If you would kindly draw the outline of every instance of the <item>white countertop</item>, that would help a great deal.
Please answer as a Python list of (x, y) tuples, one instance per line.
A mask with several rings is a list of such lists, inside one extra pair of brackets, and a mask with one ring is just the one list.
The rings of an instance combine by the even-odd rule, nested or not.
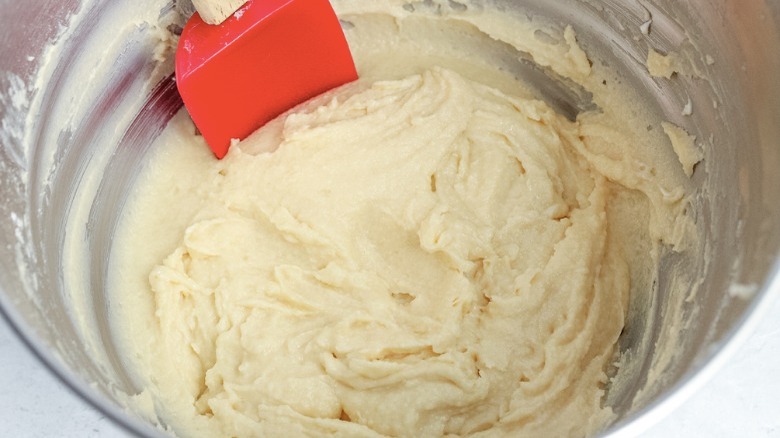
[[(755, 438), (780, 437), (780, 300), (775, 300), (762, 323), (748, 340), (708, 384), (672, 414), (645, 434), (642, 438), (695, 437), (746, 437)], [(101, 437), (128, 437), (129, 435), (72, 393), (42, 366), (11, 332), (4, 319), (0, 318), (0, 436), (26, 438), (47, 437), (78, 438)]]

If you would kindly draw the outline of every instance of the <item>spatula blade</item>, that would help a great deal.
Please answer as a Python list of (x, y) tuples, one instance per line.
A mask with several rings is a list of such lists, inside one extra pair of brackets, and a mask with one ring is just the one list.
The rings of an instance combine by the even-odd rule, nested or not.
[(343, 30), (328, 0), (251, 0), (221, 25), (208, 25), (195, 13), (182, 32), (176, 56), (176, 72), (177, 86), (190, 115), (212, 150), (219, 159), (225, 156), (233, 138), (243, 139), (261, 126), (287, 110), (326, 91), (357, 79), (357, 74)]

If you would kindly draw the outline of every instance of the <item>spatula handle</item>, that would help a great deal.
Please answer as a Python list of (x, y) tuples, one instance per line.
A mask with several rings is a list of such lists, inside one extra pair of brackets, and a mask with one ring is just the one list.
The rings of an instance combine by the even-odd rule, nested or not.
[(195, 7), (204, 21), (209, 24), (214, 25), (222, 23), (249, 0), (192, 0)]

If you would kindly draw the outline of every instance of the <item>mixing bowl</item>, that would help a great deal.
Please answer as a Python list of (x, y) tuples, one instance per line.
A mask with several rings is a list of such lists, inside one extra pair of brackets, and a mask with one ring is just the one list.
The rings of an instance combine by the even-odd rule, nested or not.
[[(24, 341), (49, 368), (80, 395), (125, 428), (140, 435), (155, 436), (163, 434), (150, 423), (151, 402), (140, 397), (114, 346), (109, 316), (115, 303), (105, 294), (113, 234), (126, 198), (154, 139), (181, 105), (171, 76), (170, 62), (159, 62), (171, 48), (165, 32), (156, 25), (163, 16), (171, 30), (181, 25), (177, 4), (163, 0), (130, 1), (112, 0), (0, 0), (0, 262), (0, 308)], [(623, 379), (609, 387), (604, 401), (619, 415), (605, 435), (635, 436), (670, 411), (705, 382), (758, 321), (771, 296), (780, 292), (780, 80), (780, 1), (700, 0), (558, 0), (492, 0), (496, 7), (534, 17), (546, 17), (554, 27), (575, 26), (581, 46), (621, 74), (618, 79), (639, 90), (652, 114), (688, 128), (704, 149), (705, 158), (691, 180), (693, 214), (704, 243), (697, 252), (664, 253), (654, 288), (632, 294), (627, 325), (619, 341)], [(649, 77), (645, 61), (650, 47), (661, 52), (674, 52), (693, 61), (670, 81)]]

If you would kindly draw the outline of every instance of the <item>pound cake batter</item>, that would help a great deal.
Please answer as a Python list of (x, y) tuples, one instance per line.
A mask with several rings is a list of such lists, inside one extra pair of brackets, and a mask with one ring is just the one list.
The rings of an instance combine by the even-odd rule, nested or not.
[[(488, 9), (445, 2), (335, 1), (361, 73), (361, 80), (300, 106), (232, 147), (225, 160), (216, 161), (184, 112), (176, 117), (157, 143), (119, 230), (112, 259), (116, 334), (138, 383), (154, 400), (159, 421), (181, 436), (253, 437), (258, 436), (434, 437), (443, 436), (585, 436), (604, 428), (614, 416), (603, 400), (631, 290), (650, 287), (660, 245), (681, 245), (690, 224), (684, 213), (684, 173), (666, 142), (646, 129), (647, 121), (632, 115), (629, 96), (605, 87), (570, 27), (540, 40), (538, 26)], [(529, 54), (537, 64), (591, 91), (598, 110), (580, 113), (574, 122), (535, 97), (531, 86), (499, 66), (511, 52)]]

